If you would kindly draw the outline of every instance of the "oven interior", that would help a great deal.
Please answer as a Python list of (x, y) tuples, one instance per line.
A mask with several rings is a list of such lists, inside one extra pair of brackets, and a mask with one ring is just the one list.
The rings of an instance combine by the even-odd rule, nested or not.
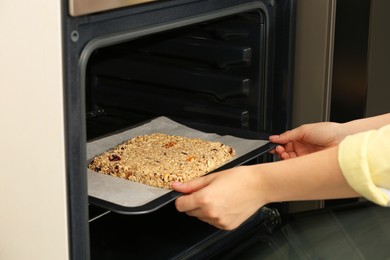
[[(154, 34), (96, 49), (90, 57), (86, 71), (87, 140), (94, 139), (160, 116), (165, 116), (184, 124), (205, 131), (212, 131), (221, 134), (230, 133), (242, 135), (252, 131), (265, 132), (267, 127), (266, 111), (272, 100), (266, 97), (266, 49), (264, 17), (260, 11), (251, 11)], [(123, 215), (111, 212), (90, 222), (91, 259), (117, 259), (125, 256), (136, 259), (163, 259), (199, 257), (203, 254), (210, 256), (218, 251), (215, 247), (225, 247), (241, 235), (244, 229), (234, 232), (223, 232), (198, 220), (176, 212), (173, 202), (161, 209), (149, 214), (133, 216)], [(104, 214), (105, 210), (90, 204), (90, 218)], [(257, 221), (250, 221), (245, 225), (252, 226), (258, 223), (258, 218), (254, 217)]]
[(265, 28), (263, 16), (257, 10), (188, 26), (147, 36), (95, 50), (90, 57), (87, 68), (86, 87), (87, 139), (91, 139), (159, 116), (166, 116), (187, 125), (260, 131), (265, 131), (267, 124), (266, 111), (272, 100), (266, 97), (265, 40)]

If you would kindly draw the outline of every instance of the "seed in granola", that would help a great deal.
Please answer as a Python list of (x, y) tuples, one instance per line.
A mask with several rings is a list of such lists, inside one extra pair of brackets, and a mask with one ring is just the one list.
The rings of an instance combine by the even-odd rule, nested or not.
[(121, 159), (118, 155), (114, 154), (109, 157), (109, 161), (120, 161)]

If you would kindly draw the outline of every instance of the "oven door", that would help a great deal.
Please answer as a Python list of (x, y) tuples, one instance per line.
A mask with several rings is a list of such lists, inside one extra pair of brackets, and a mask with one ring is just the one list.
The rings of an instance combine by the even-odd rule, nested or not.
[(92, 218), (90, 222), (90, 237), (91, 259), (107, 260), (112, 259), (218, 259), (217, 256), (231, 250), (248, 239), (248, 235), (256, 231), (257, 235), (266, 235), (280, 224), (280, 216), (278, 210), (265, 207), (261, 209), (237, 229), (232, 231), (223, 231), (216, 228), (195, 218), (177, 212), (172, 202), (157, 211), (144, 215), (134, 215), (130, 216), (107, 211), (90, 204), (90, 213)]

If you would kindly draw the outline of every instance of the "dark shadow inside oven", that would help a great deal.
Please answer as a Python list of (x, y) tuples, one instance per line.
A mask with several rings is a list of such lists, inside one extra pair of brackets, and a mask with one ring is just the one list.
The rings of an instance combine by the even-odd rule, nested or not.
[[(186, 125), (205, 131), (212, 131), (222, 134), (235, 134), (249, 132), (266, 132), (266, 111), (269, 100), (266, 96), (266, 33), (265, 18), (261, 11), (251, 11), (153, 34), (103, 47), (94, 50), (88, 61), (85, 80), (87, 123), (87, 139), (91, 140), (134, 125), (159, 116), (166, 116)], [(105, 213), (104, 209), (90, 205), (90, 237), (91, 259), (206, 259), (238, 239), (248, 230), (261, 223), (260, 216), (254, 216), (236, 230), (228, 232), (222, 231), (187, 215), (178, 213), (172, 203), (153, 213), (142, 215), (123, 215), (112, 212), (92, 220), (96, 216)]]
[(136, 39), (95, 50), (88, 61), (86, 85), (87, 137), (91, 139), (140, 122), (160, 116), (166, 116), (187, 124), (211, 126), (259, 131), (262, 127), (266, 99), (264, 95), (265, 75), (264, 71), (265, 53), (265, 31), (263, 17), (260, 12), (249, 12), (205, 22)]

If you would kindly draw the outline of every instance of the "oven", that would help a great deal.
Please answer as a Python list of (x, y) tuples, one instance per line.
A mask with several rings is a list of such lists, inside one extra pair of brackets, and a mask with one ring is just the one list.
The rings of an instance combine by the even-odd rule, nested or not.
[[(0, 219), (0, 259), (48, 259), (274, 259), (318, 257), (389, 259), (387, 250), (389, 238), (389, 210), (363, 200), (352, 204), (308, 210), (306, 202), (272, 204), (262, 208), (234, 231), (221, 231), (175, 210), (173, 202), (179, 194), (170, 191), (142, 207), (120, 206), (91, 192), (92, 183), (87, 167), (91, 144), (125, 131), (132, 131), (163, 118), (197, 131), (265, 141), (269, 133), (277, 133), (304, 123), (329, 119), (330, 105), (331, 76), (333, 72), (333, 53), (336, 10), (350, 14), (353, 6), (340, 10), (337, 1), (299, 1), (295, 33), (295, 1), (281, 0), (254, 1), (150, 0), (119, 1), (85, 0), (53, 1), (3, 0), (0, 9), (0, 29), (2, 36), (0, 47), (1, 86), (0, 105), (1, 130)], [(370, 24), (369, 75), (367, 113), (372, 114), (389, 105), (385, 96), (387, 75), (382, 68), (386, 67), (387, 44), (373, 44), (386, 41), (386, 12), (385, 1), (370, 1)], [(226, 167), (274, 160), (266, 151), (271, 147), (262, 147), (243, 155), (239, 161)], [(294, 41), (298, 45), (294, 54)], [(352, 19), (340, 19), (337, 23)], [(109, 195), (118, 195), (111, 190)]]
[[(283, 211), (283, 204), (261, 209), (240, 227), (232, 231), (222, 231), (174, 210), (174, 196), (147, 210), (124, 209), (90, 194), (91, 185), (86, 169), (88, 143), (143, 124), (162, 117), (198, 131), (266, 140), (268, 134), (281, 132), (291, 127), (291, 105), (293, 76), (295, 1), (285, 0), (238, 1), (194, 0), (140, 1), (133, 3), (95, 6), (89, 1), (74, 1), (64, 2), (63, 25), (63, 39), (65, 86), (64, 90), (67, 178), (68, 187), (70, 251), (72, 259), (211, 259), (227, 253), (253, 232), (269, 232), (278, 222), (279, 211)], [(264, 149), (235, 164), (261, 163), (273, 159)]]

